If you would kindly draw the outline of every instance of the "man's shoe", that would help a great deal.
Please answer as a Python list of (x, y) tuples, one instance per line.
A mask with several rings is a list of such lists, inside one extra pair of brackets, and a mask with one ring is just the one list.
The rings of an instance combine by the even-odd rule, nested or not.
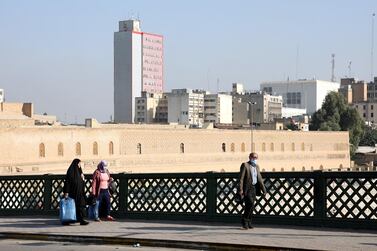
[(101, 219), (100, 218), (96, 218), (95, 221), (97, 222), (101, 222)]
[(80, 225), (87, 225), (90, 223), (88, 221), (82, 220), (84, 221), (80, 221)]
[(253, 227), (251, 223), (252, 222), (248, 222), (248, 227), (249, 229), (253, 229)]
[(241, 230), (248, 230), (248, 226), (246, 225), (242, 225)]

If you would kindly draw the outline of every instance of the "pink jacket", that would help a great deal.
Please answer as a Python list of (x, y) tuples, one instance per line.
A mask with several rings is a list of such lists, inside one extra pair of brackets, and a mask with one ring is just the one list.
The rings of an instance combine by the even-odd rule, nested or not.
[[(96, 198), (97, 196), (98, 198), (100, 189), (99, 190), (101, 173), (98, 169), (96, 169), (93, 174), (92, 185), (92, 193)], [(106, 168), (106, 173), (107, 173), (109, 177), (109, 182), (112, 179), (108, 170)]]

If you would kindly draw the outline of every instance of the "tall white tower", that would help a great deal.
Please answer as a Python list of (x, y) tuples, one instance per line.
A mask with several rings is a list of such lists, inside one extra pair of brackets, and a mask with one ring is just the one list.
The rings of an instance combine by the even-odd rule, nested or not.
[(149, 33), (141, 32), (139, 20), (127, 20), (119, 22), (119, 31), (114, 33), (114, 121), (118, 123), (133, 123), (135, 120), (135, 98), (140, 97), (142, 91), (150, 93), (163, 93), (163, 36)]

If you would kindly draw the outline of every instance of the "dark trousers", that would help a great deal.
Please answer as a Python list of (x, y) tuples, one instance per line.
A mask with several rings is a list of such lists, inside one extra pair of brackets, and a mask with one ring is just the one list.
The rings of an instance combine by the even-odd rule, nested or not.
[(99, 207), (99, 216), (102, 217), (106, 217), (110, 215), (110, 194), (108, 189), (100, 189), (99, 197), (98, 198), (99, 204), (98, 209)]
[(250, 193), (249, 193), (245, 195), (244, 199), (244, 203), (245, 203), (243, 216), (242, 220), (242, 224), (244, 225), (248, 223), (251, 223), (251, 220), (254, 208), (255, 201), (254, 199), (255, 197)]
[(76, 218), (77, 222), (82, 222), (84, 220), (85, 212), (85, 206), (81, 206), (81, 200), (77, 201), (75, 199), (75, 204), (77, 205), (76, 208)]

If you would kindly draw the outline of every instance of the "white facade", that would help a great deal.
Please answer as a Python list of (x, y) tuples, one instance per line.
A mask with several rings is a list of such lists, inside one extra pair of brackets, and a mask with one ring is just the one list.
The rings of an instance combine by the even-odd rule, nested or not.
[(136, 20), (119, 21), (119, 31), (114, 33), (114, 121), (117, 123), (132, 123), (136, 121), (135, 110), (135, 98), (140, 97), (142, 91), (146, 91), (150, 93), (162, 93), (163, 89), (163, 40), (162, 36), (143, 32), (140, 29), (140, 22)]
[(168, 123), (176, 123), (184, 125), (188, 125), (194, 127), (202, 127), (204, 120), (204, 92), (200, 91), (194, 91), (190, 89), (173, 89), (171, 93), (167, 93), (168, 101)]
[(294, 108), (306, 109), (308, 114), (312, 114), (316, 111), (321, 108), (323, 102), (327, 94), (332, 91), (338, 91), (340, 84), (336, 82), (332, 82), (319, 80), (300, 80), (296, 81), (285, 81), (263, 82), (260, 86), (260, 90), (275, 95), (282, 95), (284, 104), (282, 106)]
[(288, 118), (296, 116), (299, 116), (307, 114), (307, 113), (306, 109), (292, 108), (286, 107), (282, 107), (282, 117), (284, 118)]
[(207, 123), (218, 123), (231, 124), (232, 122), (232, 96), (228, 94), (206, 94), (204, 97), (204, 122)]
[(0, 103), (3, 103), (4, 101), (4, 90), (2, 89), (0, 89)]

